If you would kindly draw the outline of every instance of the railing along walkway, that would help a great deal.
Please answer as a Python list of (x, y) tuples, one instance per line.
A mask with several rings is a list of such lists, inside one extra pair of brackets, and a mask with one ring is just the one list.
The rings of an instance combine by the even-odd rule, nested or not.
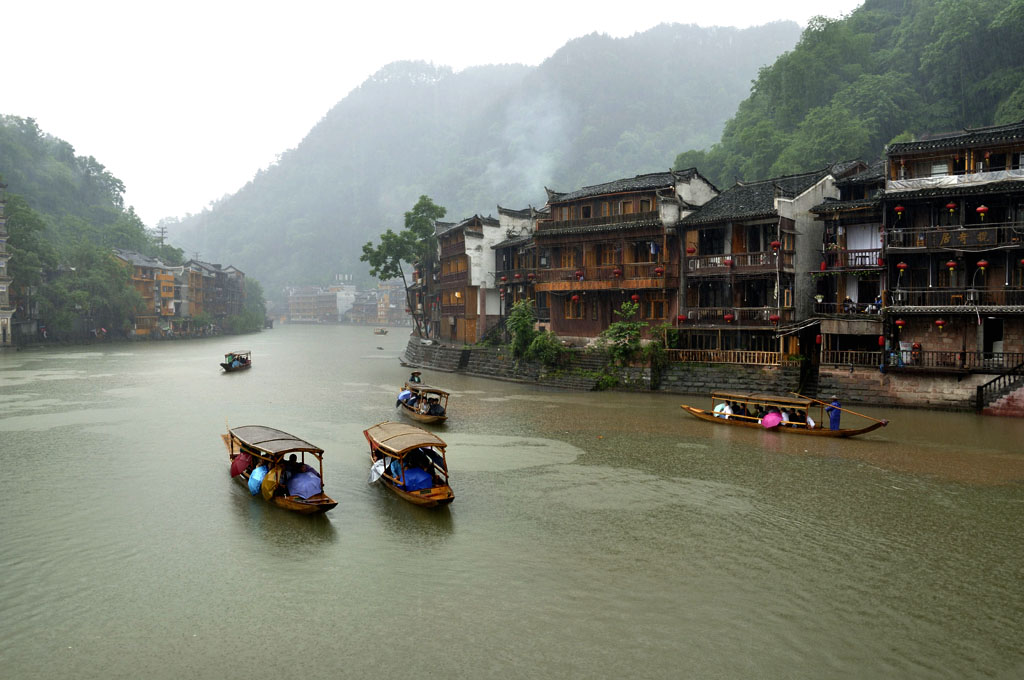
[(981, 385), (976, 388), (976, 400), (975, 407), (977, 412), (981, 412), (988, 404), (1020, 385), (1024, 383), (1024, 361), (993, 379)]
[(743, 350), (682, 349), (668, 349), (667, 351), (670, 361), (681, 362), (714, 363), (723, 363), (753, 365), (763, 365), (770, 366), (782, 364), (782, 356), (781, 352)]

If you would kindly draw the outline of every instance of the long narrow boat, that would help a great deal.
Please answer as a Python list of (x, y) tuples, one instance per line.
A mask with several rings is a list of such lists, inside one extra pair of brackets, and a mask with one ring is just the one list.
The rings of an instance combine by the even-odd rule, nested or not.
[[(825, 403), (807, 398), (793, 398), (762, 394), (750, 394), (713, 392), (711, 396), (712, 409), (706, 410), (683, 404), (680, 408), (696, 418), (719, 425), (766, 430), (784, 433), (824, 437), (852, 437), (870, 432), (888, 425), (887, 420), (878, 420), (860, 428), (843, 428), (831, 431), (828, 426), (828, 418), (824, 411)], [(726, 412), (721, 409), (723, 404), (739, 404), (747, 411), (747, 415)], [(812, 411), (817, 414), (817, 422), (813, 427), (805, 420), (808, 415), (813, 423)], [(789, 422), (782, 422), (781, 416), (783, 410), (790, 414)], [(780, 416), (770, 417), (773, 410)], [(792, 414), (803, 414), (794, 419)]]
[[(406, 382), (395, 406), (400, 408), (403, 414), (412, 419), (424, 423), (444, 423), (447, 419), (449, 393), (442, 389), (418, 383)], [(410, 393), (404, 400), (401, 396), (406, 390)]]
[[(231, 463), (231, 475), (246, 485), (252, 495), (261, 494), (265, 500), (285, 509), (303, 514), (323, 513), (335, 508), (338, 503), (323, 492), (323, 452), (321, 448), (280, 430), (263, 426), (249, 425), (229, 429), (227, 434), (222, 435)], [(319, 463), (319, 472), (305, 463), (307, 454)]]
[(370, 457), (372, 465), (371, 481), (379, 480), (400, 497), (417, 505), (431, 507), (449, 504), (454, 500), (454, 493), (449, 484), (445, 442), (434, 434), (412, 425), (385, 420), (363, 431), (370, 446)]

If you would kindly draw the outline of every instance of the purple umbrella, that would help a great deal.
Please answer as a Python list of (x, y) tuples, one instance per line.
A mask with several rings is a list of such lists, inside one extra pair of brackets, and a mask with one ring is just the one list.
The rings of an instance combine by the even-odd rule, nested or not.
[(293, 473), (287, 484), (288, 493), (306, 499), (321, 492), (321, 479), (315, 472), (311, 471)]
[(242, 473), (248, 466), (250, 462), (250, 456), (248, 453), (242, 452), (234, 458), (231, 464), (230, 471), (232, 477), (235, 477)]
[(761, 423), (764, 427), (770, 429), (778, 426), (782, 421), (781, 413), (777, 412), (770, 412), (763, 416)]

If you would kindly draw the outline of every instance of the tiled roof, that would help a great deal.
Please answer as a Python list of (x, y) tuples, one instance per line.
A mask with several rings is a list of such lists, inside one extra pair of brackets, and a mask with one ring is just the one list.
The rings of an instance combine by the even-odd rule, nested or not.
[(545, 227), (535, 232), (535, 238), (566, 235), (635, 230), (661, 226), (661, 218), (655, 217), (653, 218), (645, 218), (628, 221), (599, 222), (588, 224), (579, 224), (570, 222), (571, 226), (556, 228)]
[(811, 208), (810, 212), (819, 214), (824, 213), (829, 213), (876, 208), (880, 205), (880, 201), (882, 196), (882, 192), (876, 192), (873, 196), (864, 199), (850, 200), (843, 201), (838, 199), (831, 198), (827, 198), (821, 203)]
[(114, 253), (119, 257), (135, 266), (158, 268), (168, 268), (162, 261), (157, 258), (144, 255), (134, 251), (130, 251), (114, 248)]
[(885, 176), (885, 160), (878, 160), (870, 165), (868, 169), (850, 176), (835, 180), (837, 187), (870, 184), (884, 184)]
[(522, 245), (531, 242), (533, 239), (533, 233), (527, 233), (514, 236), (506, 239), (492, 247), (492, 249), (497, 249)]
[(589, 197), (639, 191), (646, 191), (664, 188), (674, 188), (676, 180), (690, 180), (696, 173), (695, 169), (691, 169), (673, 173), (672, 171), (646, 174), (582, 188), (572, 192), (564, 193), (555, 192), (549, 189), (549, 204), (567, 202)]
[(435, 222), (435, 234), (439, 236), (457, 229), (466, 227), (476, 221), (480, 222), (482, 226), (499, 226), (499, 222), (496, 218), (490, 217), (483, 217), (475, 215), (456, 223), (449, 223)]
[(811, 187), (829, 174), (830, 168), (796, 175), (786, 176), (748, 183), (738, 183), (706, 203), (695, 212), (680, 220), (680, 225), (689, 225), (704, 224), (719, 221), (773, 216), (777, 214), (774, 205), (774, 198), (779, 197), (792, 198)]
[(902, 201), (917, 198), (947, 197), (985, 195), (1000, 193), (1024, 195), (1024, 182), (1014, 181), (1003, 181), (974, 185), (966, 185), (951, 187), (940, 187), (928, 188), (915, 191), (902, 191), (897, 194), (891, 194), (889, 198)]
[(961, 132), (928, 135), (917, 141), (890, 144), (886, 148), (886, 153), (890, 155), (898, 155), (913, 152), (980, 146), (988, 144), (994, 144), (1024, 141), (1024, 120), (1016, 123), (972, 129), (966, 129)]

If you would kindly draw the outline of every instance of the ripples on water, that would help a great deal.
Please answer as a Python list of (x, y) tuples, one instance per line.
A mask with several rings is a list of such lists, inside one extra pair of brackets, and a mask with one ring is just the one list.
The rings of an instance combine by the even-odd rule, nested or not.
[[(448, 443), (456, 503), (437, 512), (414, 507), (366, 481), (368, 454), (362, 428), (397, 416), (392, 400), (407, 372), (396, 362), (406, 338), (355, 327), (285, 327), (243, 338), (0, 354), (0, 457), (9, 473), (0, 478), (0, 668), (16, 678), (381, 677), (418, 672), (457, 677), (961, 678), (1015, 676), (1023, 661), (1016, 633), (1024, 616), (1020, 423), (963, 414), (864, 411), (894, 421), (889, 427), (849, 443), (733, 431), (687, 419), (677, 405), (706, 398), (642, 394), (566, 393), (426, 371), (428, 381), (452, 389), (451, 419), (439, 433)], [(228, 477), (221, 435), (226, 423), (276, 426), (325, 447), (326, 490), (341, 504), (325, 517), (298, 517), (268, 505)], [(254, 369), (224, 376), (216, 368), (221, 354), (244, 344), (254, 351)]]

